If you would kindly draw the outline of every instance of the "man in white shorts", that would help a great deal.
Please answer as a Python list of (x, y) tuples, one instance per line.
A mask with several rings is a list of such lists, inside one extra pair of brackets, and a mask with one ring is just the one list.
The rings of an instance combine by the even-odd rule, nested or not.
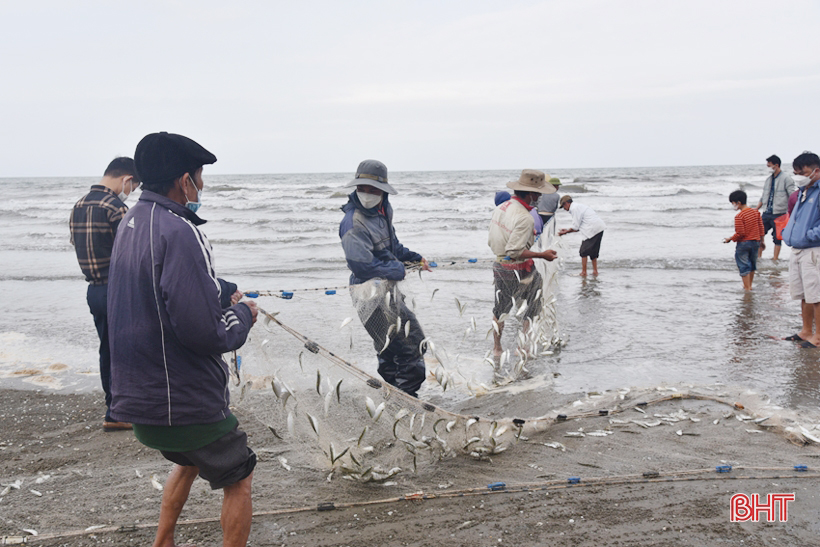
[(820, 176), (820, 159), (816, 153), (804, 152), (793, 160), (794, 180), (799, 187), (800, 193), (787, 225), (783, 231), (783, 241), (792, 248), (789, 265), (790, 291), (793, 299), (801, 300), (802, 330), (798, 333), (784, 339), (799, 342), (802, 348), (810, 349), (820, 346), (820, 185), (816, 184)]

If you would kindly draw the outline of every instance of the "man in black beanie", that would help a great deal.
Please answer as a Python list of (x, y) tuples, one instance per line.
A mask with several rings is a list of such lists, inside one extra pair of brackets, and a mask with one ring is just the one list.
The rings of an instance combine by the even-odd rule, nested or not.
[(245, 546), (251, 526), (251, 481), (256, 458), (229, 407), (229, 369), (221, 354), (241, 348), (258, 313), (254, 302), (241, 302), (225, 308), (220, 304), (223, 288), (214, 272), (212, 247), (198, 227), (206, 222), (197, 216), (203, 188), (202, 166), (216, 162), (216, 157), (196, 142), (183, 136), (164, 132), (147, 135), (138, 145), (135, 154), (136, 170), (144, 185), (141, 197), (122, 220), (111, 258), (108, 308), (112, 369), (112, 418), (133, 424), (134, 434), (141, 443), (158, 450), (175, 465), (165, 486), (154, 547), (173, 547), (175, 525), (197, 474), (210, 482), (211, 489), (224, 489), (222, 519), (224, 546)]

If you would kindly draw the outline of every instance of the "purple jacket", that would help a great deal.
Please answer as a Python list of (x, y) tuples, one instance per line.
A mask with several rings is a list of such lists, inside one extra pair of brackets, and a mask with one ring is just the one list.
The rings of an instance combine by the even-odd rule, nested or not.
[(223, 310), (220, 304), (221, 288), (214, 271), (212, 250), (206, 236), (196, 227), (206, 222), (185, 207), (159, 194), (144, 190), (139, 200), (122, 219), (112, 253), (108, 292), (108, 312), (111, 364), (112, 418), (119, 421), (153, 425), (178, 425), (205, 424), (220, 421), (229, 415), (229, 368), (220, 355), (243, 346), (252, 325), (252, 317), (249, 307), (241, 303)]

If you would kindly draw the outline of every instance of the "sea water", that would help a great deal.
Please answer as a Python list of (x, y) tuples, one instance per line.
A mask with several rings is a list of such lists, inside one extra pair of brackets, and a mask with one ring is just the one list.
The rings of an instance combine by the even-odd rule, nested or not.
[[(580, 278), (579, 233), (561, 238), (557, 299), (558, 319), (566, 347), (528, 366), (534, 374), (551, 378), (552, 389), (566, 393), (663, 384), (730, 384), (769, 394), (777, 403), (794, 408), (817, 408), (820, 397), (819, 353), (778, 339), (800, 330), (799, 303), (790, 299), (788, 287), (788, 247), (783, 247), (780, 263), (772, 263), (770, 236), (751, 294), (744, 293), (733, 257), (734, 245), (721, 242), (732, 234), (734, 213), (727, 197), (732, 190), (745, 189), (753, 206), (758, 201), (767, 173), (763, 165), (546, 170), (563, 181), (561, 192), (594, 209), (606, 223), (597, 278)], [(278, 318), (368, 371), (375, 374), (374, 351), (343, 288), (335, 296), (305, 289), (345, 287), (348, 274), (337, 231), (353, 173), (211, 176), (205, 168), (201, 216), (209, 221), (202, 228), (214, 246), (218, 274), (247, 290), (295, 290), (294, 299), (259, 298), (260, 306), (280, 313)], [(68, 220), (71, 207), (98, 179), (94, 177), (0, 179), (0, 383), (5, 386), (44, 387), (62, 391), (98, 388), (97, 338), (85, 299), (86, 286), (69, 240)], [(493, 294), (487, 233), (495, 193), (521, 172), (513, 171), (391, 172), (390, 180), (399, 193), (392, 197), (396, 233), (404, 245), (442, 266), (421, 278), (411, 272), (403, 289), (408, 297), (428, 304), (420, 318), (427, 334), (455, 352), (471, 356), (477, 381), (489, 381), (492, 369), (479, 363), (492, 342), (484, 336), (490, 323)], [(261, 331), (257, 336), (271, 336), (271, 344), (287, 347), (298, 342), (283, 333)], [(570, 215), (560, 209), (555, 216), (559, 227), (570, 227)], [(480, 331), (466, 336), (463, 327), (474, 316)], [(458, 316), (454, 298), (467, 306), (463, 317)], [(344, 317), (355, 317), (343, 332), (338, 329)], [(127, 204), (134, 204), (140, 192), (134, 192)]]

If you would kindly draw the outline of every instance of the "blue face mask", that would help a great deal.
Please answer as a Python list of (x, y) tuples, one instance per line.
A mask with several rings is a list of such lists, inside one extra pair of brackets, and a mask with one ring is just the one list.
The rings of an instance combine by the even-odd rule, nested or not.
[(202, 189), (197, 188), (192, 178), (189, 176), (189, 180), (197, 192), (197, 198), (196, 202), (192, 202), (188, 199), (186, 194), (186, 207), (190, 210), (195, 213), (197, 212), (201, 205), (201, 199)]

